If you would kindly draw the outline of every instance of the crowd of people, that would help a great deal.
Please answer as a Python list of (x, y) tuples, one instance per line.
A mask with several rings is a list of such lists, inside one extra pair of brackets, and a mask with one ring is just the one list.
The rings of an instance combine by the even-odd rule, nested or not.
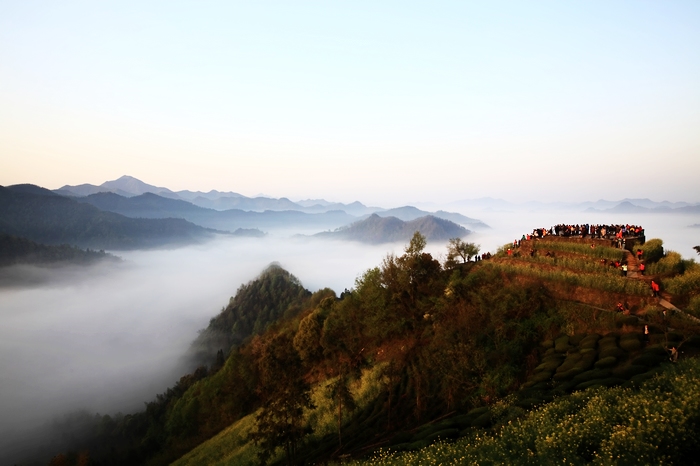
[[(527, 234), (513, 241), (513, 248), (507, 250), (507, 255), (519, 255), (515, 250), (520, 247), (522, 242), (546, 237), (547, 236), (570, 237), (597, 239), (617, 239), (617, 248), (625, 248), (625, 239), (644, 236), (644, 228), (638, 225), (622, 224), (615, 225), (583, 224), (570, 225), (564, 224), (559, 224), (548, 228), (537, 228), (533, 230), (532, 234)], [(620, 269), (623, 276), (627, 276), (628, 270), (628, 265), (620, 261), (607, 261), (601, 258), (601, 265), (608, 265)], [(638, 272), (643, 275), (645, 270), (645, 266), (642, 260), (643, 251), (637, 248), (636, 257), (639, 262)], [(534, 247), (530, 252), (531, 257), (536, 253)], [(592, 241), (591, 248), (595, 248), (596, 244)], [(545, 255), (550, 256), (549, 252)]]
[(641, 226), (625, 224), (612, 225), (598, 224), (578, 224), (574, 225), (558, 224), (548, 229), (544, 228), (534, 229), (532, 235), (534, 238), (541, 238), (548, 235), (552, 235), (564, 237), (588, 237), (602, 239), (610, 239), (634, 237), (644, 236), (644, 230)]

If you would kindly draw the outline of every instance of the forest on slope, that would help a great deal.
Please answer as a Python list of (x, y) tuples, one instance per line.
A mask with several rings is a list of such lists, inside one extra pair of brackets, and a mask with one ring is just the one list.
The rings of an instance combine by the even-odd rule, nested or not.
[[(247, 464), (262, 462), (274, 464), (309, 464), (370, 455), (382, 448), (397, 455), (433, 455), (431, 443), (457, 439), (455, 455), (484, 438), (470, 456), (506, 454), (510, 449), (512, 458), (532, 453), (532, 464), (561, 453), (579, 464), (596, 461), (598, 451), (618, 451), (626, 445), (614, 429), (602, 428), (594, 439), (579, 431), (573, 446), (563, 440), (547, 450), (540, 442), (563, 426), (557, 412), (603, 409), (594, 397), (605, 396), (623, 405), (638, 396), (676, 396), (668, 381), (673, 348), (681, 352), (683, 387), (697, 395), (697, 372), (691, 364), (700, 347), (700, 326), (693, 315), (700, 313), (700, 266), (663, 249), (660, 239), (639, 247), (649, 259), (649, 276), (633, 280), (600, 265), (601, 257), (621, 257), (628, 253), (609, 247), (583, 247), (533, 240), (512, 256), (504, 249), (489, 260), (459, 264), (453, 260), (442, 264), (424, 251), (425, 238), (416, 233), (401, 256), (388, 255), (380, 265), (365, 272), (351, 289), (338, 296), (329, 288), (310, 294), (293, 276), (275, 265), (240, 290), (192, 346), (196, 356), (207, 363), (147, 404), (145, 412), (115, 416), (84, 416), (81, 440), (65, 447), (75, 453), (57, 455), (53, 460), (73, 462), (90, 457), (95, 464)], [(676, 464), (698, 453), (698, 439), (690, 435), (700, 414), (697, 404), (686, 403), (674, 421), (644, 418), (630, 428), (640, 446), (654, 441), (652, 421), (665, 432), (664, 441), (683, 431), (686, 436), (649, 459)], [(666, 314), (658, 299), (650, 296), (646, 281), (653, 278), (661, 283), (665, 298), (686, 310)], [(524, 438), (532, 423), (548, 412), (547, 428)], [(411, 463), (410, 456), (388, 456), (387, 464)], [(524, 253), (535, 248), (550, 255)], [(613, 412), (600, 426), (616, 419)], [(615, 312), (621, 301), (626, 311)]]
[(84, 250), (67, 245), (52, 246), (40, 244), (27, 239), (0, 233), (0, 267), (18, 264), (39, 264), (43, 265), (56, 264), (92, 264), (106, 259), (118, 261), (117, 257), (102, 251)]

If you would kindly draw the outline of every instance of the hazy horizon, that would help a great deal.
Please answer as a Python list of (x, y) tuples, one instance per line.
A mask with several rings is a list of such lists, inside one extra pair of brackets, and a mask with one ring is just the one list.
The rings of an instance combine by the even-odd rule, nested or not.
[(301, 199), (316, 198), (387, 206), (419, 201), (440, 203), (484, 197), (526, 201), (641, 198), (695, 202), (700, 200), (695, 174), (700, 172), (700, 55), (700, 4), (689, 0), (674, 2), (544, 2), (534, 5), (511, 1), (480, 3), (446, 1), (424, 5), (413, 2), (333, 4), (314, 2), (171, 4), (167, 6), (128, 1), (115, 4), (24, 2), (6, 4), (0, 23), (0, 156), (3, 162), (0, 185), (30, 182), (54, 189), (64, 184), (99, 183), (127, 174), (173, 190), (215, 190)]

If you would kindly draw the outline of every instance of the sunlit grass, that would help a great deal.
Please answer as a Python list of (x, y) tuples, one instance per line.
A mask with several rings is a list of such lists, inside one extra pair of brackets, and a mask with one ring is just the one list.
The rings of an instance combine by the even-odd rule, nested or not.
[(696, 434), (696, 420), (700, 414), (700, 360), (690, 359), (668, 367), (665, 372), (644, 384), (640, 390), (625, 388), (600, 388), (577, 392), (544, 405), (521, 418), (510, 421), (491, 432), (478, 431), (453, 443), (438, 443), (416, 452), (393, 453), (389, 450), (380, 451), (368, 459), (350, 463), (354, 465), (415, 465), (502, 464), (529, 465), (554, 464), (682, 464), (690, 459), (684, 456), (697, 449), (700, 442)]
[(593, 258), (611, 260), (622, 260), (624, 256), (624, 250), (607, 246), (603, 246), (597, 245), (593, 248), (586, 244), (553, 240), (548, 240), (546, 236), (544, 239), (533, 240), (529, 243), (531, 247), (541, 251), (555, 251), (579, 254)]
[(610, 292), (624, 293), (642, 296), (648, 295), (648, 285), (644, 282), (636, 280), (632, 280), (621, 276), (615, 276), (604, 274), (583, 274), (560, 269), (554, 270), (547, 270), (525, 264), (520, 264), (486, 261), (483, 264), (483, 266), (493, 267), (503, 271), (550, 281), (565, 283), (574, 286), (597, 289)]

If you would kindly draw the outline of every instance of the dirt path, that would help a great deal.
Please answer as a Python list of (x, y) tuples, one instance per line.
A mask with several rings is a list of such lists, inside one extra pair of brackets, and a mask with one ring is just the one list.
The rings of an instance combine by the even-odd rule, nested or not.
[(634, 254), (628, 250), (624, 250), (624, 261), (628, 267), (627, 277), (632, 278), (643, 279), (639, 271), (639, 262)]

